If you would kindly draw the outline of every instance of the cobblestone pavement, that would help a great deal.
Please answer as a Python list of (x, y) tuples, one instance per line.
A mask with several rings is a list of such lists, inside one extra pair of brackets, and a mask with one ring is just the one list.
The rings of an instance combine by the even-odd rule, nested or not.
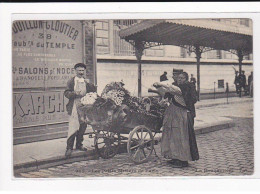
[[(132, 163), (129, 159), (126, 153), (116, 155), (114, 158), (106, 160), (104, 159), (76, 162), (71, 164), (66, 164), (54, 167), (26, 173), (15, 174), (16, 177), (40, 178), (91, 177), (134, 177), (144, 177), (155, 176), (159, 177), (166, 176), (213, 176), (252, 175), (254, 171), (253, 125), (252, 106), (247, 109), (252, 113), (241, 115), (234, 112), (232, 118), (236, 123), (235, 127), (218, 131), (205, 134), (197, 135), (197, 141), (200, 155), (200, 159), (197, 161), (189, 162), (189, 167), (183, 168), (174, 168), (163, 159), (160, 155), (160, 144), (155, 146), (158, 157), (156, 157), (154, 153), (147, 163), (137, 165)], [(216, 111), (220, 110), (224, 107), (219, 106)], [(234, 111), (236, 107), (233, 107)]]

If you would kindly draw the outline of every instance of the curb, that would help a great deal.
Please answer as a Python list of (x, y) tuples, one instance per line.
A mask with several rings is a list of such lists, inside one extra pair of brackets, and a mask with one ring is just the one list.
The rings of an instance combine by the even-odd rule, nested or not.
[(223, 123), (212, 126), (208, 126), (197, 129), (195, 129), (195, 135), (198, 135), (212, 132), (217, 131), (224, 129), (230, 128), (235, 126), (235, 123), (230, 121), (226, 123)]
[(228, 102), (219, 102), (208, 104), (204, 104), (198, 105), (196, 106), (195, 104), (195, 108), (197, 109), (207, 107), (218, 106), (218, 105), (233, 104), (240, 103), (244, 103), (252, 101), (253, 103), (253, 98), (248, 98), (247, 100), (241, 101), (235, 101), (231, 102), (233, 101), (226, 103)]
[(80, 161), (86, 160), (90, 160), (97, 159), (99, 158), (95, 151), (96, 150), (90, 150), (86, 152), (84, 152), (72, 153), (71, 157), (67, 158), (64, 156), (51, 157), (51, 158), (40, 160), (36, 160), (32, 162), (28, 162), (15, 165), (14, 166), (13, 171), (14, 169), (14, 176), (16, 173), (27, 172), (42, 169), (51, 167), (64, 164)]
[[(90, 150), (86, 152), (82, 152), (72, 153), (72, 154), (70, 158), (66, 158), (65, 156), (59, 156), (41, 160), (37, 160), (33, 162), (30, 162), (14, 165), (14, 173), (13, 173), (15, 177), (19, 178), (19, 177), (18, 173), (31, 172), (29, 171), (39, 170), (41, 169), (53, 167), (59, 165), (81, 161), (92, 160), (99, 159), (99, 157), (95, 150)], [(236, 123), (228, 121), (230, 122), (218, 124), (213, 126), (208, 126), (197, 129), (195, 129), (195, 134), (198, 135), (212, 132), (228, 128), (234, 127)], [(119, 148), (118, 154), (127, 152), (126, 151), (126, 143)], [(158, 138), (155, 138), (155, 141), (160, 141), (160, 137), (156, 137)]]

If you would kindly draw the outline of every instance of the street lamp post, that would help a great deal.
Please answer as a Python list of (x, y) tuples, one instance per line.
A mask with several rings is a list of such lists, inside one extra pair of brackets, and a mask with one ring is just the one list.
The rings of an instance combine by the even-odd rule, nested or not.
[(216, 98), (215, 95), (215, 86), (216, 82), (214, 82), (214, 100)]

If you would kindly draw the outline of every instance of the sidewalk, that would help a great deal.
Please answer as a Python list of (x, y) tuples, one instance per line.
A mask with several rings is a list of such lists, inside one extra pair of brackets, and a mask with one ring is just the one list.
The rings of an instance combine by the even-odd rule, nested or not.
[[(66, 159), (64, 155), (66, 147), (66, 138), (57, 139), (38, 142), (15, 145), (13, 147), (13, 159), (14, 171), (19, 172), (24, 172), (40, 168), (44, 168), (72, 162), (77, 161), (93, 159), (97, 159), (98, 157), (94, 150), (93, 144), (94, 140), (85, 135), (85, 139), (83, 143), (85, 147), (87, 147), (89, 151), (86, 152), (76, 151), (73, 152), (70, 158)], [(228, 106), (235, 103), (253, 103), (253, 99), (248, 97), (239, 98), (235, 97), (233, 98), (229, 98), (229, 104), (227, 104), (227, 98), (205, 100), (199, 101), (196, 105), (197, 116), (195, 120), (195, 133), (198, 134), (205, 133), (222, 129), (228, 128), (234, 126), (232, 119), (225, 117), (221, 116), (221, 114), (217, 115), (214, 113), (214, 109), (206, 108), (225, 104)], [(91, 132), (91, 128), (88, 128), (87, 131)]]

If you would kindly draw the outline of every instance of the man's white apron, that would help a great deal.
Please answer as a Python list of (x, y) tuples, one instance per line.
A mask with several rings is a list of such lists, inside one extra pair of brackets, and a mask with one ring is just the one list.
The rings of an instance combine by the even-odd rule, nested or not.
[[(72, 113), (69, 119), (69, 123), (68, 138), (72, 135), (77, 131), (79, 130), (79, 126), (80, 126), (78, 114), (77, 110), (77, 106), (81, 103), (80, 100), (82, 98), (75, 98), (74, 101), (72, 112)], [(84, 96), (85, 95), (87, 91), (86, 90), (86, 84), (84, 80), (84, 78), (80, 78), (76, 77), (75, 78), (74, 82), (75, 80), (74, 90), (75, 92), (80, 91), (82, 96)]]

